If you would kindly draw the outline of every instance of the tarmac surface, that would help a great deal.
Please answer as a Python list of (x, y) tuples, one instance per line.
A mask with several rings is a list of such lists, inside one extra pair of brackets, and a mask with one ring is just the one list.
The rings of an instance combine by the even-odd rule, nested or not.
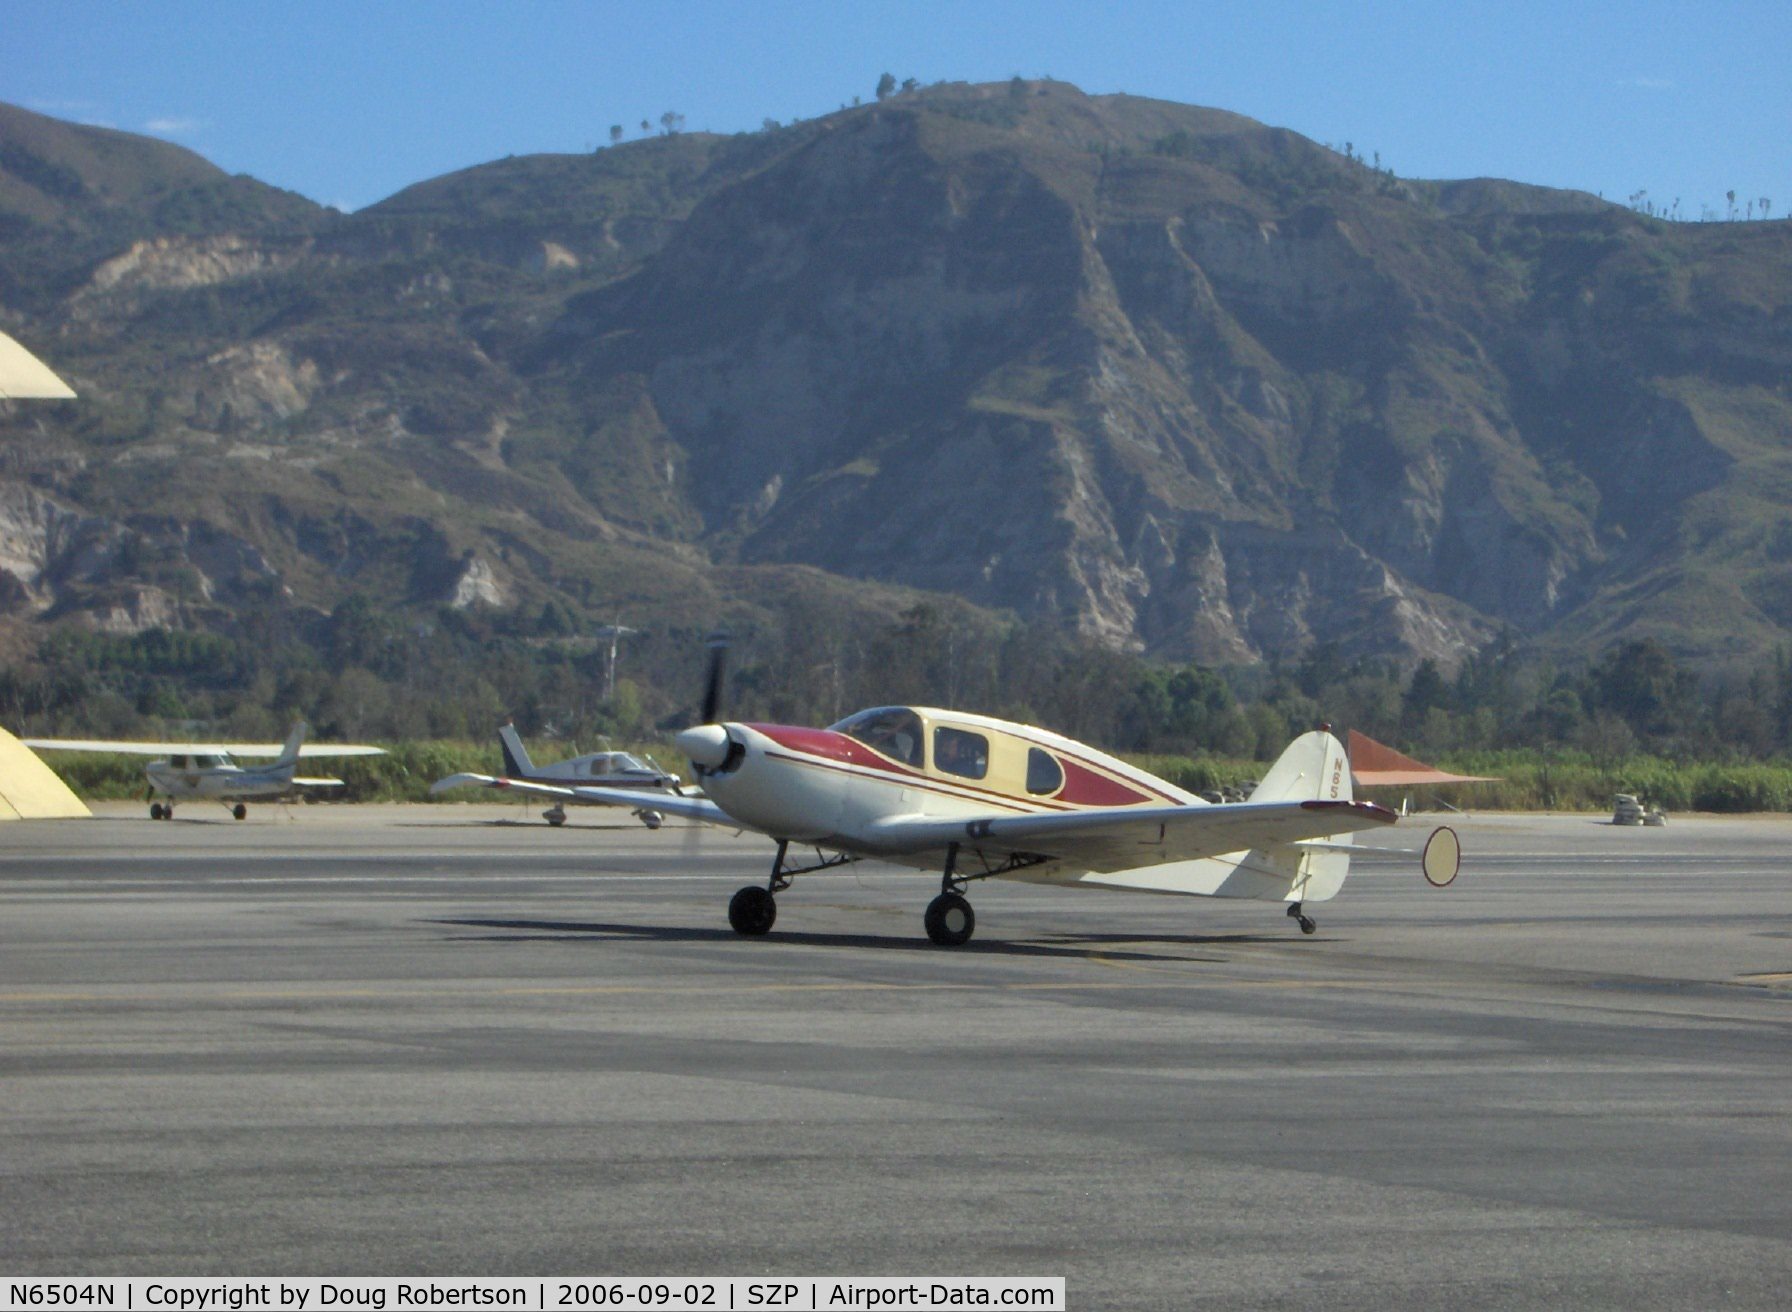
[(1307, 938), (1273, 905), (979, 884), (977, 938), (958, 950), (928, 944), (919, 921), (936, 879), (871, 863), (797, 879), (768, 938), (746, 941), (726, 927), (728, 895), (770, 868), (766, 840), (668, 826), (657, 833), (590, 811), (553, 830), (517, 806), (253, 808), (246, 822), (195, 804), (164, 824), (120, 805), (91, 820), (0, 825), (0, 1273), (11, 1275), (1066, 1275), (1072, 1308), (1788, 1307), (1792, 1298), (1792, 818), (1674, 818), (1666, 829), (1618, 829), (1589, 816), (1462, 817), (1463, 875), (1449, 890), (1430, 889), (1411, 862), (1366, 858)]

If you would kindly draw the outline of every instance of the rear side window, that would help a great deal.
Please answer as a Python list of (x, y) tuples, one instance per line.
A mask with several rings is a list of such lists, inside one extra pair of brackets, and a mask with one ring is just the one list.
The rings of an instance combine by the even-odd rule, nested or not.
[(989, 748), (988, 739), (983, 735), (944, 726), (934, 729), (934, 766), (942, 772), (973, 779), (983, 779), (988, 773)]
[(1036, 747), (1029, 750), (1026, 786), (1029, 794), (1046, 795), (1055, 793), (1063, 786), (1064, 778), (1062, 767), (1050, 753)]

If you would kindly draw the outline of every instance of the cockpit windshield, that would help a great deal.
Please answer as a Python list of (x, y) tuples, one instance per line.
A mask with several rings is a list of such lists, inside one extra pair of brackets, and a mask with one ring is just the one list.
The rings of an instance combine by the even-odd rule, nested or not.
[(650, 772), (652, 768), (630, 753), (617, 751), (595, 754), (589, 760), (587, 768), (589, 774), (594, 777), (623, 774), (631, 772), (642, 773)]
[(887, 756), (916, 768), (923, 767), (923, 729), (921, 719), (913, 710), (903, 707), (881, 707), (862, 711), (831, 726), (832, 730), (846, 735)]

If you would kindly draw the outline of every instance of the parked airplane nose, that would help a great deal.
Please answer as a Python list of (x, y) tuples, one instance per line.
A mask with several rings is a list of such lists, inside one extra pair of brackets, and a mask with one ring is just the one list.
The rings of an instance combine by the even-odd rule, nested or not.
[(708, 769), (718, 768), (726, 760), (730, 745), (730, 740), (725, 728), (719, 724), (704, 724), (687, 729), (677, 735), (675, 741), (678, 750), (696, 765)]

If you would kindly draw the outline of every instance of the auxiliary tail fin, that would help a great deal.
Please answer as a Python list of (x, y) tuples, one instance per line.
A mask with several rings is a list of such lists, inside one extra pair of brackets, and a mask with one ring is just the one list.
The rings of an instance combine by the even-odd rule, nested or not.
[(532, 760), (512, 722), (506, 721), (498, 729), (503, 755), (503, 771), (506, 777), (517, 778), (526, 778), (533, 773)]

